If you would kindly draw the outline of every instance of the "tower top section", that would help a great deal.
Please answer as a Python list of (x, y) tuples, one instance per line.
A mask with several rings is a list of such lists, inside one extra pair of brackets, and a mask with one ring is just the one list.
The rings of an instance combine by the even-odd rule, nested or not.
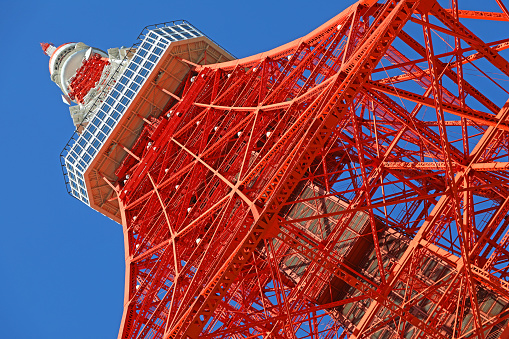
[(57, 47), (51, 43), (40, 43), (41, 47), (44, 53), (49, 56), (49, 69), (51, 80), (61, 89), (63, 102), (70, 105), (69, 110), (75, 126), (79, 131), (88, 123), (88, 119), (92, 116), (85, 117), (91, 103), (104, 88), (106, 83), (110, 80), (112, 67), (115, 69), (120, 66), (126, 54), (127, 49), (123, 48), (115, 48), (109, 49), (107, 53), (97, 48), (89, 46), (81, 42), (68, 42)]
[(45, 54), (49, 56), (49, 69), (51, 80), (57, 84), (64, 94), (62, 95), (64, 102), (71, 104), (71, 102), (80, 103), (78, 99), (77, 101), (72, 95), (73, 89), (71, 85), (76, 76), (78, 71), (91, 56), (97, 55), (108, 60), (108, 54), (97, 48), (91, 47), (81, 42), (77, 43), (73, 42), (69, 42), (56, 47), (50, 43), (41, 43), (41, 46)]
[(51, 57), (51, 56), (56, 49), (56, 47), (51, 43), (47, 43), (44, 42), (40, 43), (42, 49), (45, 54)]
[[(145, 122), (164, 114), (168, 114), (167, 109), (178, 101), (183, 92), (200, 79), (196, 79), (193, 65), (203, 65), (234, 60), (233, 56), (208, 38), (188, 22), (181, 20), (146, 27), (133, 46), (129, 48), (116, 49), (117, 58), (114, 49), (108, 50), (110, 64), (105, 67), (97, 86), (89, 91), (83, 102), (70, 107), (73, 118), (81, 116), (82, 122), (60, 156), (69, 193), (86, 204), (115, 220), (121, 221), (117, 202), (102, 198), (111, 194), (111, 187), (104, 184), (103, 176), (113, 182), (124, 178), (125, 174), (116, 174), (117, 170), (142, 132)], [(94, 70), (94, 63), (101, 61), (90, 57), (78, 72), (77, 78), (91, 76), (93, 72), (85, 71), (91, 62), (90, 69)], [(96, 95), (93, 100), (88, 100), (95, 91)]]

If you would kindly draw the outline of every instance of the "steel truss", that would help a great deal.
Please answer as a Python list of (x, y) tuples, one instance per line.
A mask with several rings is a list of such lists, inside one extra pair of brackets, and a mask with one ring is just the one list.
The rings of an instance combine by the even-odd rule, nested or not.
[[(506, 301), (509, 297), (509, 227), (508, 102), (501, 109), (487, 91), (464, 75), (465, 64), (480, 70), (494, 87), (502, 87), (488, 72), (494, 68), (501, 78), (509, 76), (509, 63), (498, 53), (508, 47), (509, 39), (486, 43), (460, 23), (459, 16), (499, 20), (507, 19), (506, 14), (459, 11), (455, 1), (452, 9), (444, 9), (436, 1), (402, 0), (382, 3), (358, 2), (308, 35), (274, 50), (243, 59), (209, 66), (194, 66), (167, 113), (147, 120), (142, 134), (117, 172), (119, 179), (114, 185), (122, 214), (126, 256), (126, 294), (120, 338), (363, 338), (387, 332), (395, 338), (486, 338), (509, 319), (507, 308), (487, 316), (482, 309), (481, 290)], [(376, 275), (369, 275), (336, 250), (341, 243), (360, 239), (372, 244)], [(301, 203), (318, 204), (332, 198), (341, 200), (347, 208), (333, 211), (317, 208), (306, 215), (288, 217)], [(408, 240), (397, 256), (384, 249), (384, 231), (387, 227)], [(306, 263), (298, 279), (290, 279), (282, 264), (293, 254)], [(430, 258), (448, 268), (436, 280), (419, 277)], [(339, 316), (346, 304), (365, 307), (355, 323)], [(358, 213), (366, 217), (366, 230), (343, 238)], [(339, 284), (347, 293), (343, 298), (323, 297)], [(322, 236), (313, 236), (300, 225), (312, 220)], [(315, 187), (311, 197), (302, 197), (302, 187)], [(325, 233), (326, 220), (335, 221)], [(415, 311), (428, 305), (424, 315)]]

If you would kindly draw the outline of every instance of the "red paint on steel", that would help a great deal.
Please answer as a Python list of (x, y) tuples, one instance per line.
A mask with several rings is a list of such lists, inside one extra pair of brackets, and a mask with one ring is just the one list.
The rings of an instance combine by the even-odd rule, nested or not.
[[(146, 120), (142, 133), (116, 172), (118, 180), (114, 185), (121, 209), (126, 248), (126, 301), (119, 338), (319, 338), (364, 338), (372, 335), (443, 338), (475, 335), (481, 338), (498, 333), (509, 317), (506, 307), (509, 296), (508, 240), (509, 180), (507, 172), (509, 103), (498, 108), (485, 90), (463, 76), (462, 65), (483, 58), (500, 72), (509, 75), (509, 63), (494, 49), (457, 20), (470, 13), (443, 9), (436, 1), (401, 0), (377, 4), (373, 1), (357, 3), (304, 37), (265, 53), (220, 64), (194, 67), (166, 113)], [(449, 33), (457, 48), (446, 62), (433, 31), (439, 21), (441, 34)], [(412, 15), (419, 17), (410, 24), (421, 26), (420, 34), (404, 30)], [(493, 18), (476, 11), (478, 20)], [(504, 305), (495, 312), (491, 300)], [(467, 95), (478, 102), (473, 106)]]

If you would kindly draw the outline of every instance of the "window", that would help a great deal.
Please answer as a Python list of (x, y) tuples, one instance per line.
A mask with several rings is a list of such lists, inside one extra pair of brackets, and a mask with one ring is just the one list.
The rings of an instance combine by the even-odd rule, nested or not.
[(122, 112), (126, 109), (125, 108), (120, 102), (115, 108), (119, 113), (124, 113)]
[(87, 150), (88, 153), (93, 157), (95, 155), (96, 151), (92, 146), (89, 146)]
[(105, 133), (106, 134), (108, 134), (111, 130), (107, 125), (103, 125), (103, 128), (102, 126), (101, 131)]
[(132, 99), (134, 95), (134, 92), (131, 90), (127, 90), (127, 92), (125, 94), (126, 97), (130, 99)]
[(115, 90), (119, 90), (117, 91), (122, 92), (125, 86), (123, 84), (119, 83), (117, 83), (116, 87), (115, 85)]

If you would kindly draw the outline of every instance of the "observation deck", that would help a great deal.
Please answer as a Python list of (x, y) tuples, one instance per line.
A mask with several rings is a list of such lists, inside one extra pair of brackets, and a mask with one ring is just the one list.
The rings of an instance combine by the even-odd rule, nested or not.
[(91, 121), (79, 127), (69, 140), (61, 154), (61, 163), (68, 193), (79, 200), (120, 223), (120, 214), (113, 186), (107, 184), (117, 181), (115, 173), (139, 135), (146, 120), (151, 117), (158, 117), (168, 106), (178, 100), (184, 86), (183, 81), (191, 81), (190, 71), (193, 64), (207, 64), (233, 60), (233, 56), (218, 45), (189, 23), (181, 20), (145, 27), (132, 47), (114, 73), (87, 113), (85, 119)]

